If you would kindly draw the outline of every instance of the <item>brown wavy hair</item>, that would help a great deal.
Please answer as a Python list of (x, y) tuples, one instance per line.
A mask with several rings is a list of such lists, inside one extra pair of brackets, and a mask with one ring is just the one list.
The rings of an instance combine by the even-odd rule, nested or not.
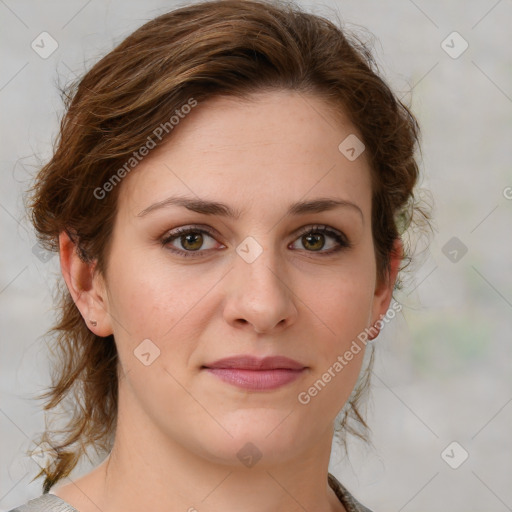
[[(39, 170), (28, 196), (28, 206), (40, 245), (58, 253), (58, 235), (65, 230), (72, 237), (82, 261), (96, 262), (97, 271), (105, 275), (120, 183), (100, 200), (95, 194), (150, 138), (156, 129), (193, 97), (199, 104), (218, 95), (247, 98), (253, 93), (275, 90), (288, 90), (321, 98), (336, 112), (346, 114), (362, 135), (372, 172), (372, 229), (379, 282), (387, 277), (393, 243), (414, 220), (416, 213), (428, 220), (428, 212), (417, 204), (413, 193), (420, 174), (415, 156), (420, 128), (415, 118), (381, 78), (368, 46), (323, 17), (303, 12), (297, 5), (266, 1), (221, 0), (198, 3), (163, 14), (140, 27), (64, 91), (65, 111), (51, 160)], [(44, 410), (56, 412), (61, 407), (66, 423), (60, 430), (47, 427), (36, 443), (45, 448), (48, 462), (34, 479), (44, 476), (43, 490), (46, 494), (57, 481), (69, 475), (89, 447), (108, 453), (112, 446), (117, 421), (118, 357), (113, 335), (101, 339), (90, 331), (61, 279), (56, 293), (57, 322), (47, 334), (53, 347), (52, 385), (37, 398), (45, 400)], [(365, 438), (368, 428), (357, 406), (368, 385), (373, 354), (369, 364), (343, 410), (336, 433), (351, 432)], [(406, 249), (401, 270), (411, 261)]]

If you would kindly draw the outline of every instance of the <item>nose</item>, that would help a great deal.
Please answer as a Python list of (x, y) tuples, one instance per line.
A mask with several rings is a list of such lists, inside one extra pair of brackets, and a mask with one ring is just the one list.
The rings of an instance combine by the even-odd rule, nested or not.
[(248, 262), (237, 254), (234, 259), (233, 267), (226, 277), (226, 300), (224, 304), (224, 318), (231, 325), (239, 329), (244, 327), (249, 328), (259, 334), (268, 333), (278, 329), (285, 329), (295, 322), (298, 314), (296, 306), (297, 297), (293, 294), (293, 285), (287, 275), (283, 265), (271, 249), (264, 249), (254, 261)]

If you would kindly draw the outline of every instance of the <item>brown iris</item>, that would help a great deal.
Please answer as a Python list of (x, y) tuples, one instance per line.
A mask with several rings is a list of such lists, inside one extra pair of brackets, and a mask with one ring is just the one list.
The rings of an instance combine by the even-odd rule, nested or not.
[(185, 249), (193, 251), (200, 249), (203, 243), (203, 236), (201, 233), (195, 232), (193, 233), (189, 233), (181, 236), (180, 239), (182, 245)]
[(305, 247), (315, 251), (319, 250), (323, 248), (325, 243), (324, 240), (324, 235), (319, 233), (309, 233), (301, 238)]

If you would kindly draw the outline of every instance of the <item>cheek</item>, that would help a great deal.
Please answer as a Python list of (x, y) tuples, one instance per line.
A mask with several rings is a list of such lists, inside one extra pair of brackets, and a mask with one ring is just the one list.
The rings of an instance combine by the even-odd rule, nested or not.
[[(146, 249), (146, 253), (134, 251), (126, 258), (116, 260), (121, 262), (113, 267), (110, 279), (111, 298), (111, 313), (125, 329), (120, 334), (124, 336), (129, 333), (132, 338), (152, 338), (159, 340), (167, 339), (172, 331), (182, 328), (182, 320), (192, 312), (201, 310), (201, 299), (205, 297), (215, 280), (212, 274), (198, 272), (194, 266), (178, 268), (170, 263), (165, 254), (154, 254)], [(112, 261), (116, 261), (114, 253)]]
[(213, 273), (200, 273), (192, 266), (178, 270), (170, 265), (167, 259), (158, 255), (154, 258), (140, 258), (134, 253), (112, 269), (109, 281), (112, 299), (110, 303), (114, 334), (121, 364), (125, 374), (130, 373), (131, 387), (145, 400), (152, 395), (158, 403), (158, 390), (165, 388), (167, 396), (181, 396), (182, 391), (177, 382), (186, 382), (190, 377), (189, 363), (210, 318), (210, 314), (206, 310), (211, 303), (206, 296), (218, 279)]
[(314, 314), (315, 325), (312, 329), (311, 338), (315, 340), (315, 364), (311, 376), (300, 390), (297, 397), (298, 407), (303, 408), (312, 417), (323, 416), (333, 420), (348, 399), (358, 379), (366, 350), (366, 343), (359, 338), (367, 326), (371, 308), (372, 295), (368, 285), (364, 286), (356, 276), (339, 279), (337, 283), (325, 288), (315, 296), (315, 305), (310, 307), (318, 314), (319, 322)]
[(306, 303), (310, 309), (313, 321), (318, 325), (317, 329), (319, 334), (321, 333), (329, 352), (342, 349), (348, 343), (355, 338), (367, 327), (371, 312), (373, 296), (372, 280), (367, 277), (371, 275), (370, 271), (363, 272), (347, 271), (329, 280), (325, 280), (315, 288), (305, 285), (303, 293), (308, 289), (315, 289), (314, 295), (309, 294), (309, 299)]
[(314, 289), (305, 285), (304, 289), (316, 290), (307, 303), (313, 323), (311, 334), (311, 338), (315, 340), (315, 351), (316, 363), (313, 374), (301, 390), (302, 394), (298, 396), (299, 407), (307, 407), (312, 415), (329, 413), (332, 420), (349, 397), (357, 381), (363, 361), (366, 345), (364, 335), (371, 313), (373, 294), (373, 281), (372, 260), (363, 258), (354, 258), (354, 262), (330, 280), (321, 280), (321, 284)]

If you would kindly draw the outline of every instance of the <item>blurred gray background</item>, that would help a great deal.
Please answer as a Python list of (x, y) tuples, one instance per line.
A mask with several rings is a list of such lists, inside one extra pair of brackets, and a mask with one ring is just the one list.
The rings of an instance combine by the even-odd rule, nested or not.
[[(338, 16), (347, 28), (365, 36), (364, 27), (375, 36), (374, 50), (383, 74), (414, 111), (423, 129), (422, 186), (433, 194), (436, 232), (397, 299), (403, 304), (403, 315), (386, 326), (377, 342), (377, 359), (367, 417), (373, 432), (373, 446), (351, 442), (348, 459), (335, 446), (330, 469), (364, 504), (378, 512), (418, 512), (436, 509), (457, 512), (499, 512), (512, 510), (512, 225), (512, 55), (511, 50), (512, 0), (444, 0), (324, 1), (299, 3), (309, 10), (335, 20)], [(39, 163), (49, 157), (63, 106), (56, 86), (76, 78), (142, 23), (178, 5), (172, 1), (96, 0), (46, 1), (0, 0), (0, 104), (1, 108), (0, 239), (1, 390), (0, 423), (0, 512), (41, 494), (41, 480), (30, 483), (40, 467), (25, 455), (33, 436), (44, 428), (44, 416), (33, 396), (50, 383), (46, 347), (41, 337), (51, 325), (52, 287), (59, 272), (57, 259), (32, 251), (36, 241), (23, 209), (23, 195)], [(70, 476), (77, 476), (91, 468), (85, 465)]]

